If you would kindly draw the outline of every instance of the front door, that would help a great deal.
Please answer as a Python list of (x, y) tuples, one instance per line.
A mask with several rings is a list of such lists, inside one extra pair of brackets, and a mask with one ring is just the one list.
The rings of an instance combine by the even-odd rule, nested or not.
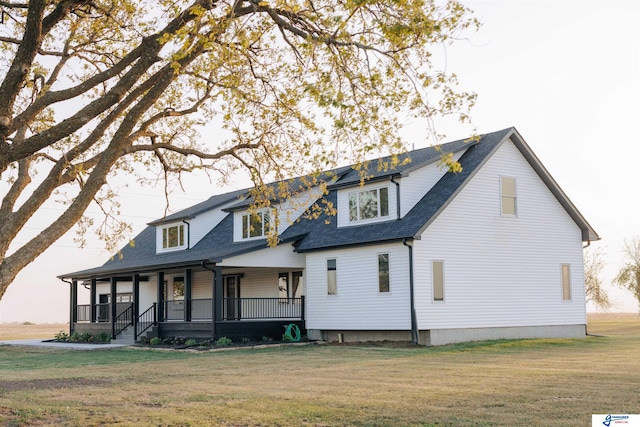
[(109, 309), (110, 295), (108, 294), (99, 294), (99, 303), (97, 317), (97, 322), (105, 322), (109, 321), (110, 307)]
[(240, 314), (239, 311), (239, 300), (240, 296), (239, 277), (237, 276), (226, 276), (224, 279), (224, 289), (225, 307), (225, 311), (224, 320), (234, 320), (239, 319)]

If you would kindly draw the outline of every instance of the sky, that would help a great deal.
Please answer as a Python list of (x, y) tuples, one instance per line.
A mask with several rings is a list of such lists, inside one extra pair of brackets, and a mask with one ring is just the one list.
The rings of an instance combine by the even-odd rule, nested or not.
[[(635, 188), (640, 182), (640, 169), (633, 162), (640, 157), (640, 138), (637, 131), (640, 114), (640, 25), (640, 2), (634, 0), (622, 1), (538, 1), (497, 0), (493, 1), (463, 1), (483, 24), (481, 29), (450, 46), (435, 48), (436, 57), (448, 71), (457, 74), (461, 88), (478, 93), (478, 100), (472, 112), (473, 125), (478, 133), (486, 133), (512, 126), (517, 129), (564, 191), (603, 239), (590, 245), (604, 250), (606, 265), (601, 277), (614, 303), (613, 311), (638, 312), (638, 303), (630, 293), (611, 286), (611, 281), (623, 263), (623, 241), (640, 235), (640, 201)], [(98, 240), (90, 240), (85, 248), (78, 248), (70, 232), (22, 271), (0, 301), (0, 322), (65, 323), (69, 318), (69, 286), (55, 277), (61, 274), (102, 265), (110, 256)], [(132, 184), (122, 195), (122, 215), (134, 226), (134, 235), (142, 231), (147, 223), (164, 215), (164, 198), (162, 189), (137, 188)], [(187, 207), (226, 190), (214, 188), (204, 176), (191, 178), (185, 193), (176, 193), (171, 199), (172, 211)], [(443, 121), (435, 129), (452, 140), (469, 136), (472, 128)], [(416, 149), (428, 145), (420, 123), (413, 123), (403, 134)], [(43, 217), (60, 214), (53, 206), (42, 212)], [(80, 303), (88, 298), (86, 292), (80, 294)], [(247, 186), (243, 181), (237, 188)]]

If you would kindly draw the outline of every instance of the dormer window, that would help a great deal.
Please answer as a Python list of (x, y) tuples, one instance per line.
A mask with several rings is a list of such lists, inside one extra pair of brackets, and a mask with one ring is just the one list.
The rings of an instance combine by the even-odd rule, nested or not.
[(166, 250), (171, 249), (177, 249), (185, 247), (185, 242), (184, 225), (180, 224), (181, 225), (175, 225), (162, 228), (162, 248)]
[(389, 216), (389, 192), (388, 187), (381, 187), (381, 188), (365, 190), (349, 193), (349, 221), (360, 221), (385, 217)]
[(242, 239), (265, 237), (268, 235), (270, 228), (270, 216), (268, 210), (265, 210), (253, 213), (248, 213), (242, 216)]

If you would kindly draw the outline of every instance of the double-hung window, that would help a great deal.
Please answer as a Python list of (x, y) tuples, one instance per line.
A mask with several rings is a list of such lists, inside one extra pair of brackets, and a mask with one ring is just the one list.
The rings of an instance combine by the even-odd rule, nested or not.
[(378, 254), (378, 277), (379, 293), (387, 293), (390, 291), (389, 268), (389, 253), (383, 254)]
[(433, 294), (433, 301), (444, 301), (444, 262), (439, 260), (432, 260), (432, 272)]
[(162, 249), (174, 249), (184, 247), (185, 245), (184, 225), (180, 224), (182, 225), (169, 226), (162, 229)]
[(242, 239), (261, 237), (267, 236), (270, 230), (270, 216), (268, 210), (264, 210), (253, 213), (248, 213), (242, 216)]
[(327, 295), (337, 295), (337, 270), (336, 259), (327, 259)]
[(389, 216), (389, 192), (388, 187), (382, 187), (380, 188), (365, 190), (349, 193), (349, 222), (366, 220), (385, 217)]
[(571, 301), (571, 291), (570, 268), (570, 264), (561, 264), (562, 290), (562, 301)]
[(509, 215), (514, 216), (517, 214), (517, 210), (516, 179), (511, 177), (506, 177), (502, 176), (501, 179), (501, 211), (503, 215)]

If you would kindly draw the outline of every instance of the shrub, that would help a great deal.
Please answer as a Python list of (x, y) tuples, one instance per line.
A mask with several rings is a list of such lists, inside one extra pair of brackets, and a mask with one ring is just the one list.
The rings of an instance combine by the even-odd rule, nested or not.
[(54, 341), (59, 342), (67, 342), (69, 338), (69, 336), (66, 332), (62, 331), (61, 331), (54, 335)]
[(189, 346), (193, 346), (197, 344), (196, 340), (192, 339), (188, 339), (190, 340), (185, 341), (184, 345)]
[(262, 342), (271, 342), (273, 339), (270, 337), (268, 337), (264, 335), (262, 337)]
[(100, 332), (94, 337), (96, 342), (101, 343), (110, 343), (111, 341), (111, 336), (109, 333), (105, 332)]
[(249, 338), (245, 337), (243, 337), (241, 341), (242, 343), (246, 343), (245, 344), (250, 342), (251, 340)]
[(21, 324), (27, 326), (31, 325), (35, 325), (36, 324), (29, 321), (26, 321)]
[(221, 337), (216, 341), (216, 345), (220, 347), (224, 347), (229, 346), (234, 342), (232, 340), (226, 337)]
[(149, 344), (154, 345), (159, 345), (163, 344), (164, 340), (158, 337), (154, 337), (149, 340)]

